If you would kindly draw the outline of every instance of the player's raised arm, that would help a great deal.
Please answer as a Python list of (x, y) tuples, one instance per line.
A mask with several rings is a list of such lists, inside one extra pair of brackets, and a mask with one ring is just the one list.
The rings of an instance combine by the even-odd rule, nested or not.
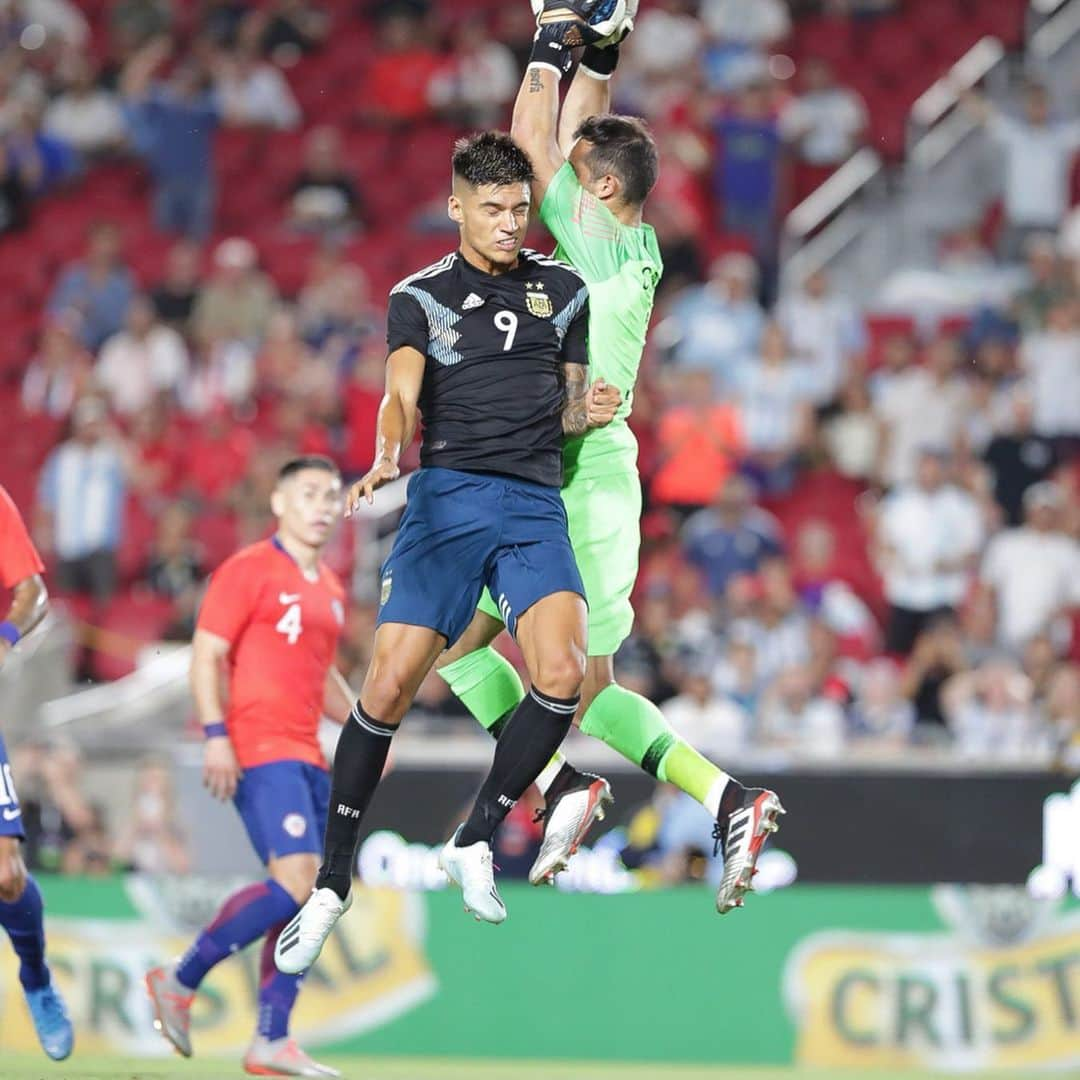
[(372, 504), (375, 490), (398, 477), (400, 473), (399, 462), (401, 454), (411, 443), (418, 423), (418, 403), (426, 362), (424, 354), (411, 344), (392, 351), (387, 362), (386, 390), (378, 413), (375, 458), (371, 469), (351, 487), (345, 501), (345, 517), (349, 516), (357, 510), (362, 499)]

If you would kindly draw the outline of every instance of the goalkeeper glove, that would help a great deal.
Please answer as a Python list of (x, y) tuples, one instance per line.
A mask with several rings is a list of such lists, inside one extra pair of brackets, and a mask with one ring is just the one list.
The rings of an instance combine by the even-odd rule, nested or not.
[(542, 29), (556, 26), (562, 28), (559, 37), (560, 44), (569, 47), (594, 44), (611, 36), (620, 30), (626, 17), (627, 0), (531, 0), (532, 8), (537, 17), (538, 26)]

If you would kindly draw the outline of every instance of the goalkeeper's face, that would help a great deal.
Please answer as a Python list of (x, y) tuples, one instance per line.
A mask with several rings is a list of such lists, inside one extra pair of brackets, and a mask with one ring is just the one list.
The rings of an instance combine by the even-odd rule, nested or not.
[(528, 225), (531, 196), (529, 183), (520, 182), (500, 185), (472, 185), (458, 179), (449, 201), (449, 216), (459, 225), (463, 250), (496, 268), (505, 269), (515, 265)]

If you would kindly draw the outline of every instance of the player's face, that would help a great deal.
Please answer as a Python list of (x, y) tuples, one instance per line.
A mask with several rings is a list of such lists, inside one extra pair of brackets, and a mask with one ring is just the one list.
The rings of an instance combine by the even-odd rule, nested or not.
[(305, 469), (289, 477), (279, 485), (272, 496), (271, 505), (278, 522), (278, 529), (284, 535), (310, 547), (321, 548), (329, 541), (332, 530), (342, 513), (342, 489), (340, 477), (321, 469)]
[(531, 198), (529, 184), (522, 183), (498, 186), (484, 185), (474, 188), (467, 184), (457, 185), (449, 203), (449, 216), (460, 225), (463, 250), (474, 255), (496, 267), (507, 268), (515, 265), (528, 225)]

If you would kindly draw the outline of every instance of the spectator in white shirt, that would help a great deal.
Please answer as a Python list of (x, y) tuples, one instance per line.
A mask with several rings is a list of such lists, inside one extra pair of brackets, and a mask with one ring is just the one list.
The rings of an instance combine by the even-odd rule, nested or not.
[(235, 124), (279, 130), (292, 130), (301, 122), (301, 111), (285, 77), (277, 67), (261, 59), (254, 43), (245, 43), (221, 62), (216, 85), (224, 113)]
[(446, 62), (435, 74), (428, 86), (429, 101), (438, 112), (472, 127), (490, 127), (498, 125), (503, 109), (514, 97), (520, 82), (517, 63), (511, 50), (488, 32), (483, 17), (461, 17), (454, 34), (453, 50)]
[(753, 4), (743, 0), (700, 0), (699, 16), (711, 36), (722, 41), (747, 45), (759, 48), (765, 48), (785, 38), (791, 30), (791, 17), (786, 4), (781, 0), (754, 0)]
[(733, 701), (714, 694), (711, 682), (711, 665), (699, 662), (694, 665), (683, 683), (681, 692), (663, 705), (662, 712), (676, 732), (692, 745), (715, 757), (728, 759), (746, 749), (750, 737), (751, 719), (744, 709)]
[(782, 295), (777, 308), (777, 320), (784, 331), (795, 355), (806, 362), (814, 383), (813, 401), (817, 404), (827, 404), (835, 400), (850, 371), (853, 359), (866, 347), (866, 336), (862, 320), (850, 301), (831, 292), (828, 277), (822, 269), (810, 273), (799, 290)]
[(957, 750), (967, 757), (1004, 759), (1042, 757), (1051, 753), (1053, 740), (1049, 727), (1040, 718), (1032, 703), (1032, 687), (1030, 681), (1013, 662), (993, 658), (976, 670), (955, 675), (946, 685), (943, 692), (945, 714)]
[(187, 375), (189, 359), (185, 342), (176, 330), (159, 322), (152, 302), (146, 295), (138, 295), (132, 301), (128, 312), (126, 328), (107, 340), (102, 349), (95, 371), (95, 380), (108, 397), (112, 410), (123, 416), (130, 416), (141, 411), (159, 394), (177, 394)]
[(925, 447), (919, 454), (915, 483), (899, 487), (883, 501), (876, 528), (876, 555), (890, 609), (886, 637), (886, 652), (907, 656), (921, 631), (938, 615), (955, 610), (964, 598), (982, 540), (982, 528), (978, 504), (964, 491), (946, 481), (947, 451)]
[[(1028, 488), (1023, 497), (1026, 522), (1023, 526), (1005, 530), (991, 540), (982, 563), (981, 583), (992, 594), (996, 603), (998, 643), (1011, 649), (1019, 649), (1031, 638), (1047, 630), (1061, 642), (1054, 623), (1080, 600), (1080, 544), (1059, 529), (1064, 496), (1055, 483), (1043, 482)], [(1062, 627), (1067, 640), (1067, 627)]]
[(970, 111), (985, 124), (990, 135), (1003, 149), (1005, 161), (1004, 194), (1006, 227), (1003, 244), (1005, 256), (1015, 259), (1022, 254), (1024, 241), (1032, 231), (1056, 230), (1069, 208), (1069, 176), (1073, 156), (1080, 144), (1080, 121), (1057, 123), (1052, 120), (1050, 97), (1045, 87), (1033, 83), (1024, 94), (1024, 119), (1005, 117), (981, 98), (970, 96), (966, 99)]
[(919, 448), (926, 444), (952, 449), (963, 429), (968, 401), (967, 385), (957, 375), (960, 359), (958, 345), (954, 339), (942, 336), (928, 346), (925, 365), (911, 364), (892, 378), (881, 390), (876, 401), (876, 411), (882, 422), (883, 440), (881, 479), (888, 486), (906, 483), (914, 476)]
[(1078, 302), (1066, 298), (1053, 305), (1049, 310), (1045, 330), (1027, 335), (1021, 343), (1019, 354), (1021, 366), (1030, 385), (1034, 403), (1034, 429), (1040, 435), (1052, 438), (1080, 436), (1080, 324), (1078, 320)]
[(84, 155), (96, 155), (120, 148), (125, 141), (126, 127), (122, 111), (116, 95), (97, 85), (97, 72), (91, 62), (82, 56), (74, 61), (65, 90), (51, 103), (45, 113), (43, 125), (47, 132), (64, 140)]
[(833, 757), (843, 752), (846, 734), (846, 722), (842, 708), (835, 700), (815, 695), (813, 673), (808, 665), (797, 665), (784, 670), (764, 694), (759, 710), (761, 739), (765, 745), (792, 750), (800, 756)]
[(863, 100), (856, 91), (836, 84), (831, 67), (824, 59), (811, 58), (804, 64), (803, 79), (804, 92), (787, 105), (781, 116), (781, 127), (785, 137), (795, 143), (799, 157), (812, 166), (835, 167), (845, 162), (858, 147), (866, 128), (867, 112)]

